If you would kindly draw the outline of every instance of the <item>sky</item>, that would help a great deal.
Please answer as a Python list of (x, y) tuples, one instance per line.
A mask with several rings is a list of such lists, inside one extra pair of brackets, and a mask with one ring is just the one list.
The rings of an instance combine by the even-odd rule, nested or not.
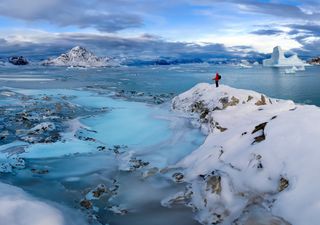
[(44, 57), (57, 55), (76, 45), (81, 45), (90, 49), (99, 55), (143, 57), (148, 58), (164, 56), (177, 57), (243, 57), (255, 56), (272, 52), (273, 47), (279, 45), (290, 53), (294, 52), (307, 57), (320, 55), (320, 0), (157, 0), (0, 0), (0, 55), (14, 55), (39, 56)]

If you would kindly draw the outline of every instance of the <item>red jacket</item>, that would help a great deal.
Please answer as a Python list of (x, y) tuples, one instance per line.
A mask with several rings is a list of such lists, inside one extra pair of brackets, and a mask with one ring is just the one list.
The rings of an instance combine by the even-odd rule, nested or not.
[(213, 80), (218, 81), (219, 81), (219, 74), (217, 72), (215, 76), (213, 79)]

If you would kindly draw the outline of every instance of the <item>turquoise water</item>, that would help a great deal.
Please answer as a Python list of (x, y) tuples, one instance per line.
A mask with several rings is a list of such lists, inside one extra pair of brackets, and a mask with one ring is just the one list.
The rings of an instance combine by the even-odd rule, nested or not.
[[(238, 88), (250, 89), (267, 94), (267, 96), (285, 99), (291, 99), (299, 103), (320, 105), (320, 67), (316, 66), (310, 67), (306, 67), (306, 71), (299, 71), (295, 74), (285, 74), (284, 69), (270, 68), (266, 68), (259, 66), (248, 69), (231, 66), (220, 66), (204, 64), (193, 64), (191, 65), (165, 66), (131, 67), (115, 68), (83, 69), (72, 69), (34, 66), (18, 67), (0, 67), (0, 78), (1, 86), (6, 86), (28, 88), (75, 88), (89, 86), (99, 87), (103, 89), (117, 90), (138, 91), (154, 93), (172, 93), (176, 94), (185, 91), (199, 82), (211, 82), (212, 74), (219, 70), (222, 76), (222, 83)], [(25, 78), (38, 78), (40, 80), (26, 81)], [(17, 80), (8, 80), (7, 78), (17, 78)], [(40, 79), (54, 79), (49, 81)], [(24, 80), (19, 81), (22, 77)]]

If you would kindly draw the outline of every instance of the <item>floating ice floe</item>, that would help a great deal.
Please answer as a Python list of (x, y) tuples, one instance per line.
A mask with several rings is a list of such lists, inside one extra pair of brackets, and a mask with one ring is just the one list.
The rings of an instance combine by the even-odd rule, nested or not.
[(285, 69), (284, 73), (287, 74), (294, 74), (298, 71), (305, 71), (305, 67), (303, 66), (298, 67), (294, 66), (291, 68)]
[(163, 205), (169, 205), (176, 202), (185, 204), (197, 212), (196, 219), (203, 224), (280, 224), (285, 225), (289, 224), (302, 225), (317, 225), (320, 219), (319, 212), (319, 193), (320, 183), (315, 179), (314, 173), (320, 169), (318, 161), (320, 141), (319, 137), (320, 129), (320, 110), (317, 106), (298, 105), (291, 101), (273, 99), (253, 91), (236, 89), (223, 85), (217, 89), (211, 84), (202, 83), (174, 98), (172, 102), (172, 108), (176, 111), (190, 115), (200, 124), (201, 129), (208, 133), (205, 143), (192, 153), (176, 164), (175, 168), (179, 169), (184, 176), (183, 180), (188, 184), (184, 193), (173, 195), (171, 199), (166, 199)]

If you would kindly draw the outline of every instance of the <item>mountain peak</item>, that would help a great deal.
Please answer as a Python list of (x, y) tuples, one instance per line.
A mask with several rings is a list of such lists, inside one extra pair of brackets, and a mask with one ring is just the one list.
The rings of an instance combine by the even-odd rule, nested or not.
[(83, 67), (100, 67), (109, 66), (113, 65), (112, 62), (107, 62), (106, 59), (97, 56), (93, 53), (89, 51), (85, 48), (81, 46), (75, 46), (70, 50), (66, 53), (62, 54), (58, 57), (54, 59), (44, 61), (43, 64), (46, 65), (62, 66)]

